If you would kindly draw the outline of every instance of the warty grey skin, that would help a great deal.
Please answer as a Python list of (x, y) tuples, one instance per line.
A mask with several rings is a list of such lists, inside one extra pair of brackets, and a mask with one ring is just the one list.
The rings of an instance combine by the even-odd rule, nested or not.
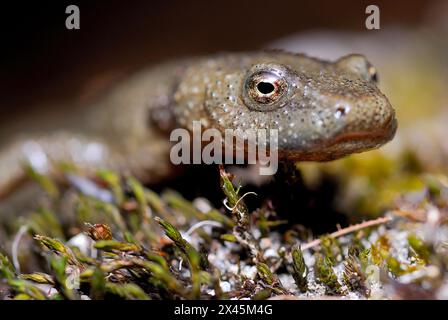
[(394, 110), (385, 96), (381, 93), (376, 84), (376, 71), (362, 55), (350, 55), (333, 62), (324, 61), (303, 55), (277, 51), (218, 54), (214, 56), (177, 61), (159, 65), (134, 75), (112, 90), (100, 101), (87, 107), (77, 106), (52, 109), (51, 113), (28, 114), (1, 126), (0, 133), (0, 199), (24, 178), (23, 165), (26, 161), (50, 172), (55, 163), (72, 162), (84, 169), (108, 168), (136, 176), (144, 181), (157, 181), (170, 174), (173, 168), (169, 160), (170, 138), (162, 129), (180, 127), (191, 128), (193, 121), (201, 121), (205, 128), (216, 128), (222, 132), (226, 129), (278, 129), (278, 151), (282, 159), (293, 161), (326, 161), (379, 147), (393, 138), (397, 127)]

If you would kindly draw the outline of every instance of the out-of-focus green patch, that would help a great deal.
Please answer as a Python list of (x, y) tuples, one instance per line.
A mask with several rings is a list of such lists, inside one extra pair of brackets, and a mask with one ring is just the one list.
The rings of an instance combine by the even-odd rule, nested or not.
[(28, 220), (27, 224), (30, 230), (35, 234), (44, 234), (54, 238), (64, 239), (65, 237), (64, 232), (55, 214), (51, 211), (43, 208), (39, 208), (36, 212), (31, 214)]
[(397, 159), (385, 156), (381, 151), (372, 151), (368, 153), (349, 157), (328, 163), (304, 163), (300, 165), (305, 182), (310, 188), (317, 188), (324, 177), (329, 177), (337, 183), (339, 191), (335, 200), (335, 204), (350, 216), (377, 216), (386, 210), (393, 208), (397, 199), (404, 193), (423, 190), (425, 186), (424, 177), (421, 165), (411, 152), (404, 152)]
[(41, 174), (41, 173), (34, 169), (31, 165), (25, 163), (24, 168), (25, 168), (25, 172), (28, 176), (29, 177), (41, 186), (44, 191), (49, 195), (54, 198), (57, 198), (60, 194), (59, 190), (56, 184), (49, 176)]
[[(390, 100), (397, 112), (397, 117), (403, 125), (411, 125), (416, 121), (423, 118), (432, 116), (440, 111), (440, 108), (444, 107), (443, 102), (447, 100), (446, 87), (446, 72), (444, 67), (440, 64), (441, 60), (445, 65), (444, 59), (434, 59), (433, 57), (437, 56), (436, 52), (423, 51), (421, 52), (415, 52), (411, 53), (412, 57), (409, 61), (391, 66), (392, 70), (386, 73), (384, 81), (388, 85), (383, 88), (386, 95)], [(433, 58), (428, 59), (429, 55)]]
[(99, 170), (97, 173), (98, 177), (104, 181), (109, 187), (112, 191), (114, 195), (115, 200), (118, 205), (122, 205), (124, 201), (125, 196), (120, 183), (120, 177), (115, 173), (111, 171), (107, 170)]

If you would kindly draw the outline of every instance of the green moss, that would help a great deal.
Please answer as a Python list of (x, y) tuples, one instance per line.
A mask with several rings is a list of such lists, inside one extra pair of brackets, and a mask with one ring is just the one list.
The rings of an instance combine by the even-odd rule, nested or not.
[(293, 268), (293, 272), (292, 274), (296, 284), (298, 288), (301, 292), (306, 292), (308, 289), (308, 283), (307, 279), (308, 271), (309, 271), (307, 266), (303, 257), (303, 254), (300, 248), (301, 247), (294, 247), (292, 250), (292, 258), (293, 262), (292, 264)]
[[(378, 284), (391, 287), (398, 296), (401, 287), (393, 287), (409, 274), (413, 287), (436, 291), (446, 279), (446, 244), (425, 241), (417, 235), (431, 226), (433, 233), (444, 232), (444, 214), (448, 201), (448, 194), (444, 175), (420, 175), (421, 164), (409, 154), (400, 164), (377, 155), (365, 163), (351, 158), (325, 167), (324, 174), (336, 176), (343, 199), (343, 190), (358, 178), (367, 183), (367, 189), (358, 188), (349, 205), (353, 208), (366, 208), (377, 214), (390, 205), (393, 199), (406, 194), (401, 191), (423, 187), (424, 197), (413, 198), (411, 205), (404, 196), (390, 214), (393, 218), (378, 231), (375, 226), (340, 235), (314, 235), (311, 240), (312, 231), (303, 226), (291, 225), (289, 221), (280, 219), (269, 204), (270, 198), (260, 199), (265, 204), (251, 212), (246, 205), (241, 189), (234, 185), (232, 176), (220, 167), (220, 185), (226, 205), (203, 212), (176, 190), (164, 190), (159, 194), (147, 188), (135, 178), (123, 178), (111, 171), (99, 171), (94, 180), (113, 194), (115, 202), (107, 203), (93, 197), (84, 195), (68, 184), (52, 180), (35, 172), (29, 172), (47, 192), (45, 207), (32, 208), (32, 214), (3, 227), (2, 240), (18, 243), (13, 252), (0, 255), (0, 279), (6, 285), (8, 298), (24, 300), (61, 299), (80, 299), (82, 295), (94, 299), (217, 299), (240, 298), (265, 299), (279, 295), (300, 295), (304, 297), (316, 297), (325, 287), (325, 295), (345, 296), (352, 291), (365, 299), (371, 296), (372, 269), (378, 273)], [(441, 220), (430, 226), (424, 220), (429, 209), (440, 211)], [(311, 176), (318, 180), (320, 174), (313, 163), (315, 172), (304, 178), (308, 184)], [(408, 257), (398, 256), (395, 246), (410, 252)], [(302, 242), (319, 239), (320, 245), (307, 246)], [(287, 168), (295, 180), (300, 178), (295, 168)], [(78, 236), (79, 248), (68, 242), (73, 236)], [(17, 236), (17, 227), (27, 226), (27, 232)], [(388, 298), (386, 291), (381, 291), (382, 296), (377, 293), (373, 297)], [(313, 253), (315, 264), (306, 266), (305, 261), (311, 261)], [(41, 290), (38, 285), (44, 285), (55, 290)], [(393, 217), (394, 212), (407, 214)], [(72, 174), (80, 174), (79, 170), (71, 170)], [(403, 245), (403, 232), (407, 240)], [(82, 232), (90, 238), (82, 237)]]
[(333, 265), (331, 261), (328, 257), (324, 257), (323, 255), (319, 253), (315, 255), (315, 260), (316, 258), (315, 264), (316, 280), (320, 283), (324, 285), (326, 289), (326, 294), (331, 295), (339, 295), (343, 294), (342, 286), (339, 282), (337, 277), (333, 269)]

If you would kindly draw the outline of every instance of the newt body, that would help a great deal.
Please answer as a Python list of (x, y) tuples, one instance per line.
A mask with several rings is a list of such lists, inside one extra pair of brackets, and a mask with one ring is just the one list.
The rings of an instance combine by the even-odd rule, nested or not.
[(13, 185), (23, 177), (23, 162), (27, 161), (39, 170), (50, 170), (53, 162), (72, 162), (83, 168), (109, 168), (134, 175), (144, 180), (156, 180), (168, 175), (172, 168), (169, 159), (170, 140), (161, 128), (183, 127), (191, 129), (193, 121), (200, 121), (205, 128), (216, 128), (222, 132), (226, 129), (278, 129), (278, 149), (280, 157), (294, 161), (325, 161), (379, 147), (393, 138), (397, 125), (394, 110), (387, 99), (376, 86), (376, 72), (364, 57), (359, 55), (350, 55), (333, 62), (324, 61), (297, 54), (276, 51), (264, 52), (225, 54), (164, 64), (135, 75), (113, 90), (100, 102), (86, 108), (77, 107), (64, 108), (49, 115), (40, 114), (2, 125), (0, 133), (0, 196), (10, 190)]

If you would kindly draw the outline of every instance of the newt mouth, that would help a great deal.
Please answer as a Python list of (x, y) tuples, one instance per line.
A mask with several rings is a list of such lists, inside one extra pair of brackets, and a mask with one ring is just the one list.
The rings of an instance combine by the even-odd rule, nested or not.
[(391, 140), (395, 134), (395, 130), (391, 131), (379, 130), (377, 131), (362, 131), (346, 133), (338, 136), (334, 139), (332, 139), (329, 145), (333, 145), (345, 143), (358, 142), (363, 142), (367, 145), (372, 144), (376, 145), (385, 143)]
[(358, 153), (378, 148), (393, 139), (397, 129), (397, 121), (395, 117), (392, 117), (384, 126), (380, 127), (376, 130), (371, 130), (355, 131), (343, 133), (327, 141), (316, 141), (314, 148), (307, 150), (279, 150), (279, 156), (285, 158), (295, 161), (329, 161), (341, 158), (354, 153)]
[(395, 135), (398, 126), (396, 118), (393, 115), (384, 125), (375, 130), (369, 130), (355, 131), (343, 133), (330, 140), (330, 141), (323, 146), (324, 152), (320, 157), (319, 161), (324, 161), (337, 159), (354, 153), (359, 153), (378, 148), (392, 140)]
[(395, 135), (398, 126), (396, 118), (393, 116), (382, 126), (375, 130), (367, 131), (368, 130), (360, 131), (356, 131), (343, 133), (332, 139), (329, 145), (333, 145), (343, 143), (358, 142), (363, 142), (367, 145), (371, 143), (371, 144), (376, 145), (381, 145), (393, 139)]

